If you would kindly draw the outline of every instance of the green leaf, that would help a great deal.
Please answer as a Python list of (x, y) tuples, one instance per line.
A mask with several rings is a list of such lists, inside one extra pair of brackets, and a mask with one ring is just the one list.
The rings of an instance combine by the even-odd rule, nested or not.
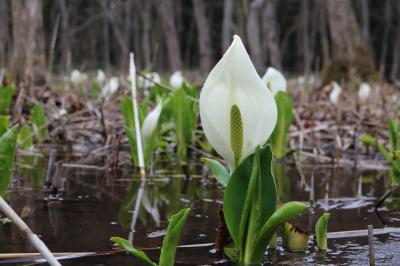
[(360, 139), (363, 143), (367, 145), (376, 146), (376, 148), (382, 155), (386, 161), (390, 161), (392, 160), (392, 156), (388, 150), (386, 149), (382, 143), (378, 142), (378, 140), (373, 137), (369, 135), (362, 135), (360, 138)]
[(11, 118), (7, 115), (0, 115), (0, 136), (1, 136), (8, 130), (9, 126), (9, 118)]
[(400, 160), (400, 151), (393, 151), (393, 155), (395, 159), (396, 160)]
[(157, 264), (152, 261), (143, 251), (140, 251), (134, 248), (131, 243), (127, 240), (123, 238), (119, 237), (111, 237), (110, 240), (117, 244), (126, 251), (140, 260), (144, 263), (149, 266), (156, 266)]
[(213, 174), (219, 183), (226, 187), (229, 181), (230, 177), (228, 170), (219, 162), (216, 160), (205, 158), (203, 158), (202, 161), (206, 164)]
[(286, 203), (278, 209), (276, 211), (264, 225), (260, 231), (257, 240), (255, 240), (254, 249), (252, 255), (253, 262), (261, 262), (263, 258), (264, 254), (269, 242), (279, 225), (292, 219), (303, 212), (310, 207), (303, 203), (294, 201)]
[(288, 142), (288, 130), (293, 120), (292, 109), (293, 109), (292, 105), (292, 101), (289, 95), (285, 92), (280, 91), (276, 94), (275, 99), (277, 106), (278, 110), (278, 114), (277, 123), (275, 128), (271, 136), (271, 140), (272, 150), (275, 157), (280, 158), (284, 157), (286, 153), (286, 150)]
[(224, 215), (227, 226), (236, 246), (240, 249), (241, 262), (248, 263), (251, 255), (252, 250), (259, 231), (263, 225), (275, 211), (277, 199), (275, 182), (271, 170), (272, 153), (268, 145), (266, 146), (244, 160), (235, 170), (230, 179), (224, 194)]
[(159, 266), (173, 266), (174, 264), (176, 251), (182, 230), (182, 228), (185, 223), (191, 208), (184, 208), (180, 212), (176, 214), (171, 216), (169, 224), (164, 238), (160, 256)]
[(388, 121), (389, 135), (389, 144), (391, 149), (394, 150), (400, 149), (400, 120), (390, 120)]
[(231, 262), (236, 263), (240, 262), (239, 261), (239, 250), (235, 248), (225, 247), (224, 246), (224, 251), (225, 255), (229, 258)]
[(10, 129), (4, 134), (0, 138), (0, 195), (3, 196), (11, 180), (13, 172), (14, 157), (15, 157), (17, 137), (18, 126), (14, 126), (14, 127)]
[(29, 119), (32, 124), (33, 124), (34, 130), (35, 135), (38, 141), (39, 142), (43, 142), (46, 136), (47, 128), (46, 130), (46, 125), (45, 112), (43, 106), (40, 104), (36, 104), (38, 105), (35, 105), (31, 112)]
[(1, 86), (0, 84), (0, 114), (3, 115), (8, 115), (9, 113), (9, 108), (12, 102), (12, 97), (14, 90), (14, 86), (11, 84), (10, 84), (6, 86)]
[(317, 222), (315, 227), (315, 231), (318, 248), (322, 250), (326, 250), (327, 248), (327, 227), (330, 215), (329, 213), (323, 213)]
[(33, 143), (32, 137), (32, 133), (29, 127), (27, 126), (23, 126), (19, 132), (17, 140), (19, 146), (23, 149), (28, 149), (32, 147)]

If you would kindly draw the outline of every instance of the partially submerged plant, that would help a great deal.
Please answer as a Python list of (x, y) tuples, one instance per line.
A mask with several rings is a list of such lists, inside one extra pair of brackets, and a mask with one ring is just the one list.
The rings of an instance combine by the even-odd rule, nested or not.
[(310, 234), (307, 233), (301, 230), (300, 228), (293, 224), (289, 222), (285, 222), (282, 227), (282, 232), (283, 244), (284, 248), (289, 250), (292, 251), (305, 251), (307, 246), (308, 241)]
[[(183, 226), (187, 219), (188, 215), (190, 211), (190, 207), (182, 210), (176, 214), (171, 216), (164, 238), (162, 246), (158, 265), (163, 266), (170, 266), (174, 265), (176, 251), (182, 230)], [(133, 245), (127, 240), (123, 238), (119, 237), (111, 237), (111, 241), (115, 243), (145, 264), (149, 266), (155, 266), (158, 264), (154, 262), (142, 251), (135, 249)]]
[(229, 177), (218, 162), (207, 159), (207, 164), (212, 166), (219, 171), (219, 178), (226, 187), (223, 204), (225, 222), (234, 243), (234, 248), (225, 248), (226, 253), (233, 261), (241, 264), (258, 263), (263, 261), (264, 253), (277, 228), (282, 224), (306, 210), (308, 206), (299, 202), (290, 202), (277, 209), (277, 195), (275, 182), (272, 172), (272, 153), (269, 146), (264, 146), (274, 130), (277, 119), (277, 108), (272, 94), (266, 88), (263, 82), (259, 77), (239, 37), (235, 36), (232, 44), (227, 51), (208, 76), (200, 95), (200, 115), (204, 131), (208, 139), (216, 151), (227, 161), (230, 171)]
[(388, 120), (389, 138), (389, 148), (386, 148), (384, 144), (379, 141), (375, 138), (369, 135), (362, 135), (360, 138), (363, 143), (367, 145), (374, 146), (381, 154), (390, 166), (390, 174), (393, 180), (396, 184), (400, 184), (400, 162), (396, 158), (396, 152), (392, 151), (400, 151), (400, 120)]
[(46, 120), (44, 107), (40, 104), (36, 104), (32, 109), (29, 119), (32, 124), (33, 128), (33, 132), (38, 142), (41, 143), (45, 140), (47, 133)]
[(323, 213), (317, 222), (315, 228), (315, 234), (318, 247), (322, 250), (326, 250), (327, 248), (327, 228), (330, 215), (329, 213)]

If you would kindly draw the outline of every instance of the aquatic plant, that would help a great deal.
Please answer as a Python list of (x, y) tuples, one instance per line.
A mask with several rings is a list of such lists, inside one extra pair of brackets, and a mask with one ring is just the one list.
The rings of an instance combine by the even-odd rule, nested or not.
[[(241, 264), (258, 263), (262, 262), (265, 251), (276, 230), (280, 225), (306, 210), (308, 206), (299, 202), (289, 202), (277, 209), (277, 194), (275, 182), (272, 172), (272, 152), (268, 145), (264, 146), (274, 130), (277, 120), (277, 107), (273, 96), (258, 75), (242, 42), (238, 36), (234, 36), (232, 44), (208, 76), (200, 95), (200, 115), (203, 129), (208, 139), (214, 148), (227, 162), (230, 169), (230, 175), (227, 181), (226, 171), (222, 171), (218, 162), (213, 162), (214, 166), (220, 173), (219, 179), (224, 181), (226, 186), (224, 194), (223, 206), (225, 222), (235, 247), (225, 247), (225, 253), (235, 262)], [(208, 164), (212, 163), (209, 158)]]
[(283, 245), (284, 248), (291, 251), (305, 251), (306, 249), (309, 238), (309, 234), (300, 230), (297, 226), (288, 222), (285, 222), (282, 227), (282, 231)]
[[(183, 226), (186, 221), (190, 211), (190, 208), (185, 208), (180, 211), (176, 214), (171, 216), (164, 238), (162, 246), (158, 265), (165, 266), (170, 266), (174, 265), (176, 251), (182, 230)], [(154, 262), (145, 254), (145, 252), (135, 249), (133, 245), (127, 240), (123, 238), (119, 237), (111, 237), (111, 241), (112, 241), (147, 265), (153, 266), (158, 264)]]
[(340, 86), (337, 82), (333, 81), (332, 83), (331, 81), (332, 89), (329, 95), (329, 99), (332, 104), (337, 105), (338, 103), (338, 101), (342, 92), (342, 88)]
[(0, 196), (4, 196), (7, 188), (11, 180), (13, 171), (14, 160), (16, 148), (18, 130), (18, 126), (14, 126), (1, 136), (0, 137)]
[(365, 82), (363, 82), (360, 86), (358, 92), (358, 99), (360, 103), (365, 103), (367, 100), (370, 94), (371, 88), (369, 84)]
[(4, 86), (0, 84), (0, 115), (8, 115), (9, 113), (9, 109), (11, 105), (12, 101), (12, 97), (14, 90), (14, 85), (11, 83), (5, 86)]
[(327, 227), (330, 216), (330, 213), (323, 213), (317, 222), (315, 226), (315, 234), (318, 247), (322, 250), (326, 250), (327, 248)]
[(269, 67), (266, 72), (262, 78), (263, 81), (274, 96), (279, 92), (287, 92), (287, 82), (285, 78), (281, 72), (272, 67)]
[(106, 81), (106, 75), (103, 70), (99, 69), (97, 72), (96, 78), (96, 82), (101, 85)]
[(184, 83), (184, 78), (181, 71), (175, 71), (171, 76), (169, 80), (169, 83), (172, 88), (176, 89), (181, 88)]
[(382, 143), (372, 136), (368, 135), (363, 135), (359, 138), (364, 144), (377, 147), (376, 148), (390, 166), (390, 174), (394, 183), (400, 184), (400, 162), (396, 158), (396, 151), (400, 151), (400, 120), (389, 120), (388, 123), (389, 139), (388, 148)]
[(37, 141), (41, 143), (45, 140), (47, 133), (46, 120), (44, 108), (41, 104), (37, 104), (32, 108), (31, 113), (29, 117), (29, 121), (32, 123), (34, 136), (35, 136)]

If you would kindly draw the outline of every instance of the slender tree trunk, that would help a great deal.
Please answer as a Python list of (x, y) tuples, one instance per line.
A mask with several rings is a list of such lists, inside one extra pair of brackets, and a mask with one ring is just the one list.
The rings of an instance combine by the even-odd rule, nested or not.
[(26, 86), (30, 88), (30, 85), (41, 85), (45, 83), (46, 71), (45, 48), (43, 23), (42, 4), (42, 0), (31, 0), (29, 1), (19, 0), (12, 1), (13, 41), (13, 51), (11, 69), (12, 75), (17, 82), (24, 81)]
[(279, 38), (277, 20), (276, 16), (278, 0), (267, 0), (267, 4), (265, 6), (263, 22), (268, 27), (267, 34), (266, 39), (267, 37), (267, 42), (268, 52), (270, 60), (270, 65), (278, 69), (282, 69), (281, 52), (279, 48)]
[(368, 0), (360, 0), (361, 13), (362, 21), (362, 35), (364, 40), (368, 45), (368, 47), (370, 42), (369, 31), (369, 13)]
[[(106, 72), (110, 71), (110, 46), (109, 27), (109, 23), (107, 17), (105, 16), (102, 22), (103, 26), (102, 36), (103, 38), (103, 46), (104, 44), (103, 51), (103, 56), (105, 70), (108, 71)], [(107, 0), (103, 0), (103, 5), (107, 7)]]
[(158, 4), (159, 14), (160, 12), (161, 21), (166, 43), (170, 67), (174, 71), (182, 69), (182, 63), (181, 54), (178, 36), (174, 19), (175, 18), (173, 4), (172, 0), (161, 0)]
[(309, 36), (309, 18), (310, 14), (309, 10), (310, 6), (309, 4), (309, 0), (302, 0), (301, 3), (301, 10), (302, 16), (301, 14), (302, 22), (302, 31), (303, 61), (304, 65), (303, 72), (304, 76), (307, 81), (310, 73), (311, 65), (310, 43)]
[[(385, 2), (384, 22), (385, 20), (383, 38), (381, 43), (382, 43), (381, 51), (380, 56), (379, 72), (382, 79), (383, 79), (385, 75), (386, 65), (387, 59), (386, 61), (388, 49), (389, 35), (391, 26), (392, 10), (391, 1), (387, 0)], [(400, 49), (400, 47), (397, 48)]]
[(144, 66), (147, 67), (151, 67), (151, 44), (150, 40), (151, 20), (150, 16), (151, 14), (151, 4), (149, 0), (144, 2), (138, 1), (139, 5), (140, 4), (142, 3), (141, 8), (142, 12), (140, 12), (143, 26), (142, 35), (142, 46), (143, 52)]
[(61, 32), (62, 56), (65, 67), (65, 71), (69, 73), (71, 72), (72, 64), (72, 58), (71, 39), (71, 35), (69, 25), (69, 13), (66, 4), (65, 0), (58, 0), (58, 4), (61, 12)]
[(232, 41), (232, 35), (234, 26), (233, 25), (233, 16), (234, 6), (235, 2), (232, 0), (224, 0), (223, 18), (222, 27), (222, 36), (221, 40), (222, 50), (224, 52), (227, 50), (230, 45)]
[(6, 67), (7, 63), (7, 48), (9, 32), (8, 29), (9, 22), (8, 13), (8, 4), (6, 0), (0, 0), (0, 71), (2, 70), (1, 69)]
[(256, 69), (259, 71), (263, 71), (265, 69), (264, 60), (261, 42), (260, 37), (260, 15), (261, 7), (263, 6), (264, 0), (253, 0), (251, 3), (249, 13), (247, 20), (247, 34), (251, 57)]
[(200, 70), (203, 74), (207, 73), (210, 69), (212, 62), (212, 50), (210, 37), (209, 32), (209, 26), (207, 20), (204, 3), (203, 0), (193, 0), (194, 15), (196, 22), (198, 35), (197, 39), (198, 39), (200, 63)]
[[(393, 52), (393, 62), (391, 70), (390, 79), (393, 81), (397, 80), (398, 79), (399, 79), (398, 73), (399, 74), (400, 54), (400, 48), (399, 50), (400, 44), (400, 23), (397, 24), (395, 39), (395, 42)], [(399, 5), (399, 12), (400, 10), (400, 3)]]
[(319, 27), (318, 28), (320, 39), (322, 50), (323, 61), (322, 64), (325, 65), (330, 61), (330, 50), (329, 45), (327, 28), (326, 17), (326, 12), (323, 0), (318, 0), (318, 16), (319, 18), (318, 23)]

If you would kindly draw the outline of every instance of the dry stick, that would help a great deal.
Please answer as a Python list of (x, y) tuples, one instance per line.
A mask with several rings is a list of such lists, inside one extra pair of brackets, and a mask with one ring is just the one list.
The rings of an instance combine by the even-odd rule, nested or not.
[(369, 250), (369, 254), (370, 266), (375, 266), (374, 245), (373, 247), (373, 227), (372, 225), (368, 225), (368, 236)]
[(0, 209), (18, 228), (22, 231), (32, 244), (43, 256), (48, 262), (52, 266), (61, 266), (61, 265), (44, 243), (36, 234), (34, 234), (26, 224), (15, 212), (7, 203), (1, 196), (0, 199)]
[(137, 99), (136, 76), (135, 78), (136, 73), (136, 69), (134, 61), (134, 54), (130, 52), (130, 72), (131, 88), (133, 107), (135, 127), (137, 145), (137, 149), (139, 165), (141, 178), (141, 184), (137, 196), (132, 216), (131, 230), (130, 231), (128, 241), (133, 244), (133, 237), (138, 216), (143, 196), (145, 184), (146, 177), (145, 168), (144, 157), (142, 143), (141, 132), (139, 118)]

